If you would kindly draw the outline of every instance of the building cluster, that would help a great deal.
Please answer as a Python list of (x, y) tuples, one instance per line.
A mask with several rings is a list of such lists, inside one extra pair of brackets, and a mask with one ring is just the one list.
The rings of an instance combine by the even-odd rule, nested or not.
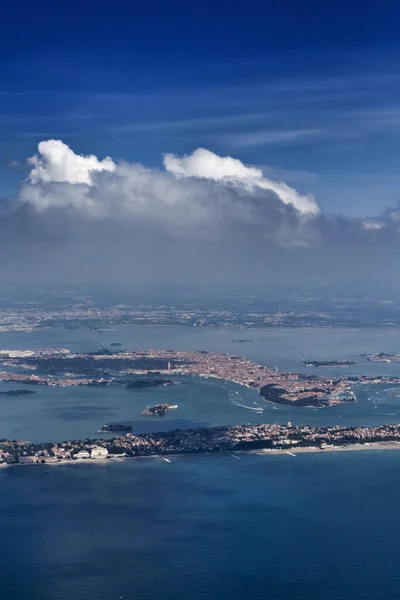
[(68, 387), (87, 386), (104, 385), (108, 384), (108, 381), (104, 379), (94, 379), (70, 377), (39, 376), (35, 374), (27, 374), (15, 373), (7, 371), (0, 371), (0, 381), (16, 383), (23, 385), (38, 385), (54, 387)]
[(294, 427), (290, 426), (262, 424), (264, 425), (228, 426), (170, 431), (151, 434), (137, 434), (131, 433), (108, 440), (95, 440), (73, 441), (59, 443), (37, 444), (7, 440), (0, 441), (0, 463), (6, 464), (63, 463), (76, 460), (103, 460), (109, 458), (148, 456), (249, 450), (263, 448), (267, 449), (286, 450), (297, 447), (316, 448), (324, 448), (328, 446), (348, 446), (356, 444), (391, 442), (400, 442), (400, 425), (385, 425), (373, 427), (347, 427), (337, 426), (321, 428), (309, 426)]
[(29, 331), (37, 327), (49, 326), (84, 327), (100, 329), (121, 324), (202, 326), (213, 327), (325, 327), (344, 326), (357, 327), (373, 323), (385, 325), (399, 325), (399, 298), (393, 298), (386, 304), (372, 298), (308, 297), (286, 295), (274, 298), (266, 297), (264, 292), (254, 290), (250, 293), (232, 289), (218, 299), (218, 294), (207, 297), (180, 295), (169, 299), (169, 304), (132, 297), (124, 299), (129, 303), (121, 304), (118, 293), (118, 303), (103, 293), (93, 290), (51, 292), (40, 290), (40, 296), (35, 290), (34, 301), (29, 293), (29, 300), (17, 299), (12, 295), (3, 297), (3, 306), (0, 310), (0, 332)]
[(27, 442), (21, 442), (13, 440), (2, 440), (0, 443), (0, 464), (22, 464), (55, 463), (81, 459), (91, 459), (96, 460), (108, 458), (109, 452), (102, 440), (90, 442), (82, 442), (76, 441), (56, 443), (34, 444)]
[(142, 351), (100, 352), (95, 354), (85, 353), (72, 353), (66, 349), (51, 349), (10, 351), (6, 350), (0, 352), (0, 363), (11, 367), (16, 366), (35, 371), (40, 367), (45, 374), (38, 375), (34, 372), (18, 373), (7, 371), (0, 372), (0, 380), (30, 385), (63, 386), (102, 386), (127, 384), (127, 380), (120, 377), (157, 373), (219, 378), (259, 390), (269, 401), (278, 402), (322, 406), (355, 399), (352, 388), (355, 383), (389, 384), (398, 383), (399, 379), (395, 377), (379, 377), (361, 376), (332, 379), (328, 377), (311, 375), (307, 376), (296, 373), (279, 371), (235, 355), (197, 351), (151, 350)]
[(251, 327), (258, 326), (277, 326), (288, 325), (309, 326), (315, 323), (319, 325), (330, 324), (330, 317), (328, 313), (312, 310), (308, 311), (300, 310), (295, 312), (288, 310), (253, 310), (241, 309), (237, 310), (222, 308), (197, 306), (193, 304), (189, 306), (142, 305), (134, 306), (94, 306), (90, 303), (78, 303), (67, 306), (53, 308), (47, 305), (44, 311), (42, 307), (4, 308), (0, 311), (0, 332), (22, 332), (31, 331), (37, 327), (49, 326), (63, 324), (67, 326), (103, 327), (104, 324), (171, 325), (224, 327), (229, 326)]
[(369, 354), (367, 356), (368, 360), (374, 362), (383, 362), (387, 363), (400, 362), (400, 353), (389, 353), (379, 352), (381, 353), (377, 353)]

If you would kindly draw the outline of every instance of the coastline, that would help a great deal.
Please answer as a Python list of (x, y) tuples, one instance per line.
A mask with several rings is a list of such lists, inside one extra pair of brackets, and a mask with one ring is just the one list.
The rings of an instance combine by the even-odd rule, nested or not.
[(76, 459), (52, 461), (41, 463), (0, 463), (0, 470), (12, 467), (41, 467), (45, 469), (50, 466), (63, 466), (67, 465), (71, 466), (94, 465), (92, 464), (102, 465), (127, 461), (148, 459), (165, 461), (170, 458), (193, 456), (214, 456), (218, 455), (223, 456), (231, 456), (235, 458), (248, 454), (261, 456), (266, 455), (279, 456), (288, 455), (294, 458), (299, 454), (321, 453), (332, 452), (345, 452), (350, 451), (355, 452), (373, 450), (385, 451), (390, 450), (400, 450), (400, 442), (388, 441), (390, 442), (374, 442), (361, 444), (359, 443), (344, 445), (327, 445), (326, 447), (310, 446), (291, 448), (269, 448), (253, 450), (229, 450), (210, 452), (177, 453), (157, 455), (119, 456), (111, 456), (100, 458)]
[[(269, 449), (269, 448), (257, 450), (252, 450), (249, 452), (260, 455), (270, 454), (275, 455), (284, 454), (295, 455), (304, 453), (339, 452), (354, 451), (377, 450), (400, 450), (400, 442), (372, 442), (370, 443), (342, 445), (329, 445), (323, 448), (315, 446), (292, 448), (289, 453), (289, 449)], [(247, 453), (245, 450), (243, 453)]]

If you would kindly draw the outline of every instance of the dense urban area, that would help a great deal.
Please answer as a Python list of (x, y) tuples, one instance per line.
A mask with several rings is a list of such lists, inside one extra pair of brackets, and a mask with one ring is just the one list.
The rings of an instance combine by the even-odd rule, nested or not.
[(297, 427), (278, 425), (264, 425), (240, 425), (169, 431), (151, 434), (137, 434), (131, 433), (108, 440), (104, 439), (33, 444), (29, 442), (8, 440), (0, 440), (0, 465), (62, 463), (79, 460), (155, 456), (164, 456), (180, 454), (244, 451), (253, 450), (281, 450), (292, 451), (298, 448), (311, 448), (327, 449), (331, 447), (349, 447), (357, 445), (392, 443), (400, 443), (400, 425), (386, 425), (374, 427), (345, 427), (337, 426), (321, 428), (306, 425)]
[(218, 378), (256, 389), (267, 400), (272, 402), (302, 406), (328, 406), (342, 402), (356, 401), (352, 387), (357, 383), (368, 383), (377, 384), (398, 383), (398, 378), (390, 377), (350, 376), (343, 378), (335, 378), (280, 371), (234, 355), (201, 351), (150, 350), (142, 351), (124, 351), (112, 353), (106, 349), (100, 349), (97, 354), (73, 353), (65, 349), (45, 349), (41, 350), (0, 350), (0, 364), (9, 367), (18, 367), (32, 372), (15, 373), (9, 370), (0, 371), (0, 380), (24, 385), (69, 386), (103, 386), (124, 385), (129, 387), (145, 385), (132, 378), (153, 375), (159, 377), (148, 385), (167, 385), (174, 383), (169, 379), (162, 379), (161, 375), (192, 376)]
[[(361, 384), (399, 384), (399, 378), (391, 376), (342, 375), (328, 376), (281, 371), (272, 365), (266, 366), (233, 354), (201, 351), (153, 350), (120, 350), (121, 343), (115, 340), (106, 342), (105, 331), (124, 324), (237, 327), (246, 328), (272, 326), (319, 327), (386, 325), (400, 324), (400, 304), (398, 300), (383, 301), (367, 298), (355, 301), (350, 298), (280, 298), (266, 302), (257, 296), (224, 298), (220, 301), (181, 299), (175, 303), (155, 304), (144, 301), (119, 303), (97, 302), (86, 292), (78, 291), (47, 298), (42, 295), (33, 300), (17, 302), (7, 297), (0, 312), (0, 332), (25, 332), (40, 328), (55, 327), (72, 330), (96, 347), (94, 352), (76, 352), (63, 348), (47, 348), (32, 350), (0, 350), (0, 381), (23, 386), (19, 389), (1, 390), (1, 396), (32, 395), (36, 386), (72, 387), (77, 386), (123, 386), (134, 389), (174, 385), (177, 378), (184, 376), (221, 379), (254, 389), (267, 402), (301, 406), (324, 407), (356, 400), (354, 389)], [(40, 443), (12, 440), (0, 441), (0, 461), (2, 465), (32, 463), (61, 463), (66, 461), (128, 457), (259, 449), (288, 451), (294, 448), (323, 448), (400, 442), (400, 427), (396, 425), (369, 427), (327, 427), (268, 425), (226, 426), (172, 431), (150, 434), (135, 434), (130, 425), (107, 423), (98, 432), (114, 435), (109, 439)], [(358, 365), (355, 360), (323, 360), (303, 359), (303, 366), (314, 368), (350, 367)], [(174, 404), (160, 403), (142, 410), (142, 416), (162, 417), (179, 407)], [(372, 362), (400, 362), (400, 353), (379, 353), (362, 355)], [(245, 335), (237, 336), (232, 335), (232, 342), (247, 344), (254, 341)]]

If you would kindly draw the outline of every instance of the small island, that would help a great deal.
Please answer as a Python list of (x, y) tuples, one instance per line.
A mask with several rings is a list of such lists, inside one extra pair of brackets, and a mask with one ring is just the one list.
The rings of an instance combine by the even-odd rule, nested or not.
[(12, 390), (0, 391), (0, 396), (19, 396), (26, 395), (35, 394), (36, 392), (32, 390), (20, 389), (16, 389), (18, 390)]
[(157, 378), (138, 378), (127, 383), (126, 388), (131, 389), (144, 389), (152, 387), (167, 386), (174, 385), (173, 381), (169, 379)]
[(178, 408), (178, 405), (170, 405), (166, 403), (162, 404), (155, 404), (157, 405), (147, 407), (141, 414), (144, 416), (164, 416), (170, 411)]
[(301, 364), (308, 367), (318, 367), (320, 368), (339, 367), (356, 366), (358, 363), (354, 361), (344, 360), (328, 360), (324, 361), (312, 360), (307, 361), (302, 359)]
[(100, 433), (113, 433), (117, 432), (126, 433), (132, 433), (132, 427), (128, 425), (115, 423), (116, 424), (106, 424), (102, 426), (99, 430)]
[(400, 362), (400, 353), (391, 353), (379, 352), (381, 353), (365, 354), (361, 355), (364, 357), (366, 356), (368, 361), (377, 362), (395, 363)]

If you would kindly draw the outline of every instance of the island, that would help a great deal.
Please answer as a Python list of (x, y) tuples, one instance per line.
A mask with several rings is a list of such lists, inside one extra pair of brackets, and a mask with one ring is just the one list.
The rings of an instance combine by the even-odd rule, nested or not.
[(36, 392), (32, 390), (20, 389), (16, 389), (18, 390), (12, 390), (0, 391), (0, 396), (19, 396), (26, 395), (35, 394)]
[[(198, 351), (158, 350), (120, 351), (113, 354), (103, 349), (93, 353), (73, 353), (65, 349), (49, 349), (36, 350), (0, 350), (0, 364), (7, 366), (8, 370), (0, 371), (0, 381), (14, 382), (23, 385), (37, 385), (66, 387), (81, 386), (109, 386), (148, 387), (153, 384), (132, 382), (132, 376), (137, 380), (146, 380), (149, 376), (160, 385), (172, 385), (171, 375), (219, 379), (231, 382), (254, 389), (268, 401), (287, 404), (298, 407), (305, 406), (324, 407), (356, 400), (353, 388), (357, 385), (395, 385), (400, 383), (400, 378), (392, 376), (357, 376), (337, 377), (282, 371), (233, 354)], [(24, 369), (24, 373), (14, 372), (9, 368)]]
[(127, 433), (126, 435), (109, 439), (97, 439), (76, 441), (37, 443), (13, 440), (0, 440), (0, 466), (40, 463), (56, 463), (63, 464), (77, 460), (162, 456), (223, 452), (228, 453), (246, 451), (285, 452), (293, 456), (294, 452), (336, 449), (347, 449), (400, 448), (400, 425), (392, 424), (369, 427), (352, 427), (348, 426), (316, 427), (308, 425), (297, 426), (273, 424), (261, 424), (257, 425), (238, 425), (168, 431), (148, 434)]
[(162, 403), (164, 404), (155, 404), (157, 405), (147, 407), (146, 409), (142, 411), (141, 415), (148, 416), (164, 416), (169, 412), (178, 408), (178, 405), (170, 405), (166, 403)]
[(381, 352), (379, 353), (368, 354), (364, 354), (361, 356), (366, 356), (368, 361), (377, 362), (395, 363), (400, 362), (400, 353), (387, 353)]
[(308, 367), (322, 367), (320, 368), (329, 367), (339, 367), (356, 366), (358, 363), (354, 361), (344, 360), (326, 360), (322, 361), (316, 360), (308, 360), (310, 361), (302, 360), (301, 364)]
[(99, 430), (99, 432), (104, 433), (108, 433), (123, 432), (128, 433), (132, 432), (132, 427), (128, 425), (124, 424), (121, 424), (116, 423), (112, 424), (106, 424), (102, 426)]
[[(317, 386), (309, 389), (309, 393), (297, 397), (293, 397), (287, 394), (285, 389), (273, 384), (269, 384), (260, 388), (260, 395), (264, 397), (267, 401), (278, 404), (288, 405), (300, 407), (316, 407), (320, 408), (332, 405), (332, 399), (324, 394), (324, 389)], [(343, 392), (343, 396), (339, 401), (355, 402), (356, 398), (354, 393), (349, 390), (347, 392)]]

